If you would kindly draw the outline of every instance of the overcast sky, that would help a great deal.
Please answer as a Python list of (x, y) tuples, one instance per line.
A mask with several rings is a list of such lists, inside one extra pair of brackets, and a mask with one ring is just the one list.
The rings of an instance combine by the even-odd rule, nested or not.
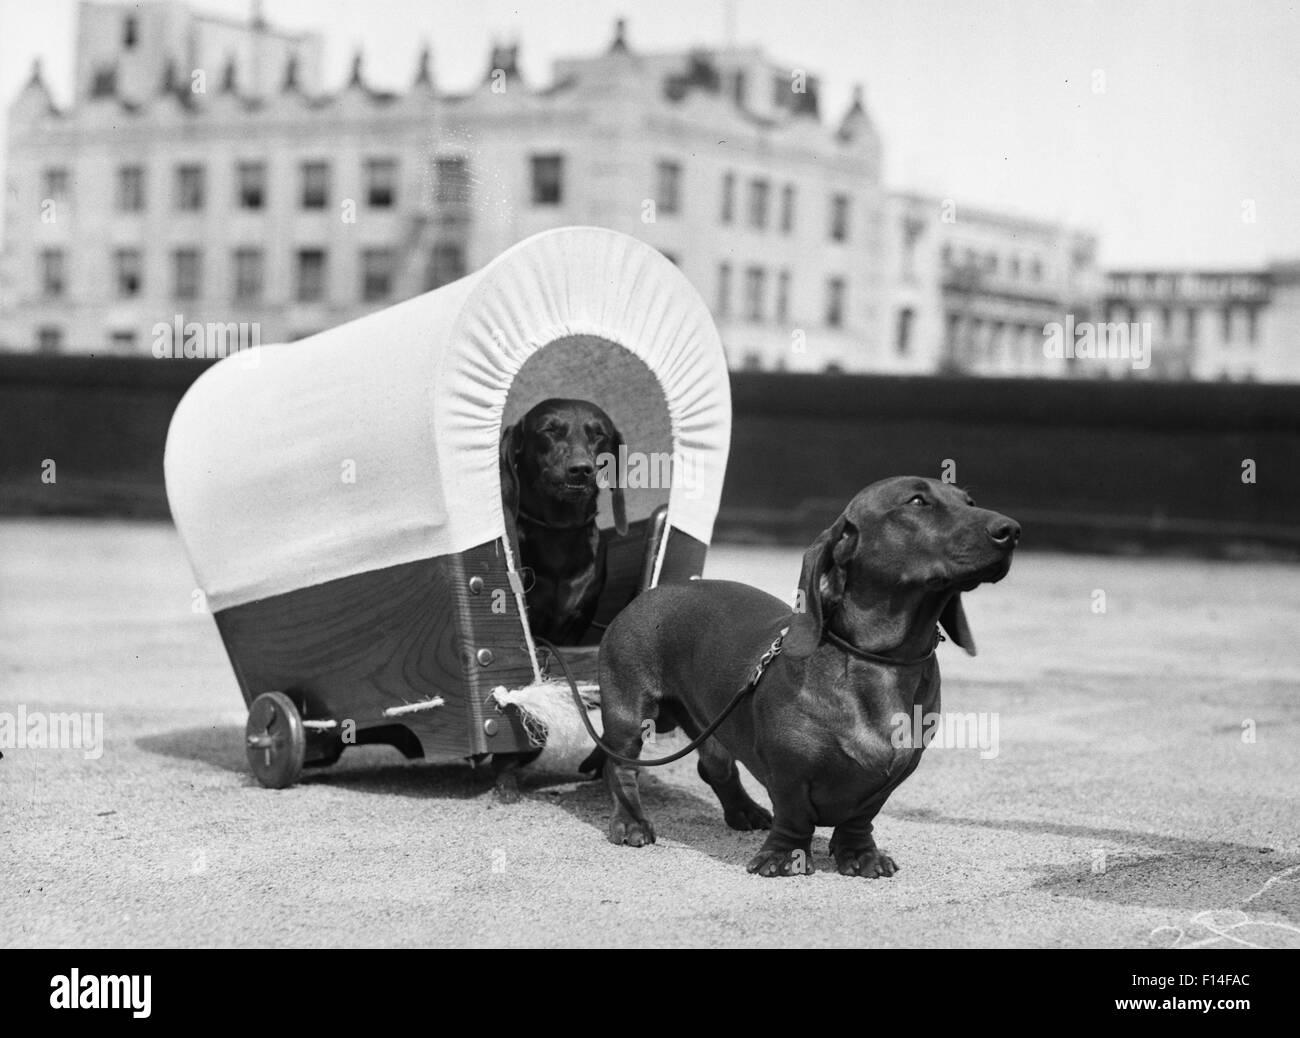
[[(736, 41), (763, 46), (775, 61), (822, 75), (824, 116), (837, 119), (859, 81), (884, 140), (887, 184), (1074, 223), (1099, 232), (1104, 264), (1245, 267), (1284, 257), (1300, 258), (1300, 0), (797, 0), (734, 0)], [(342, 82), (354, 48), (363, 48), (370, 80), (380, 87), (405, 88), (424, 38), (432, 43), (438, 82), (448, 90), (465, 89), (483, 75), (492, 37), (518, 36), (524, 75), (533, 83), (549, 82), (553, 58), (597, 52), (608, 44), (615, 17), (626, 16), (632, 48), (666, 50), (725, 41), (727, 0), (326, 0), (264, 0), (269, 20), (291, 28), (320, 28), (326, 37), (326, 70), (331, 86)], [(0, 0), (0, 96), (6, 109), (39, 54), (60, 103), (70, 95), (76, 8), (75, 0)], [(247, 0), (202, 0), (195, 6), (242, 16), (251, 8)], [(1257, 223), (1242, 220), (1245, 200), (1254, 200)], [(1096, 69), (1104, 76), (1104, 92), (1095, 92)]]

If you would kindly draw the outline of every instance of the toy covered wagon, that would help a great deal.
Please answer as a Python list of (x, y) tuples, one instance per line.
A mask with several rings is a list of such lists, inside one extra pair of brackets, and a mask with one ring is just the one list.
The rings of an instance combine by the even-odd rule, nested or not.
[[(290, 786), (305, 766), (332, 764), (348, 744), (389, 743), (408, 756), (444, 761), (553, 748), (567, 720), (582, 721), (573, 700), (549, 697), (549, 659), (539, 652), (529, 628), (523, 576), (502, 502), (499, 450), (503, 429), (548, 397), (580, 398), (597, 404), (618, 424), (629, 453), (672, 479), (626, 479), (627, 534), (617, 535), (603, 493), (597, 522), (606, 545), (606, 580), (592, 628), (598, 632), (644, 587), (700, 575), (719, 501), (730, 436), (730, 397), (723, 349), (707, 309), (683, 274), (656, 250), (629, 236), (582, 226), (541, 233), (513, 247), (479, 271), (450, 285), (309, 338), (232, 355), (201, 375), (179, 404), (166, 440), (165, 471), (170, 509), (248, 705), (247, 750), (253, 773), (266, 787)], [(596, 703), (594, 646), (564, 652), (592, 703)], [(590, 742), (579, 722), (564, 737)]]

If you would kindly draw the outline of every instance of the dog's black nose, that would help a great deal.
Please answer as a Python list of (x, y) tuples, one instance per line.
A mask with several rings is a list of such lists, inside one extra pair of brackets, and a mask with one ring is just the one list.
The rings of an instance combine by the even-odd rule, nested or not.
[(594, 462), (589, 461), (577, 461), (569, 464), (567, 471), (569, 477), (575, 479), (583, 479), (588, 478), (594, 474), (595, 470)]
[(989, 536), (998, 547), (1005, 548), (1015, 547), (1018, 542), (1021, 531), (1020, 525), (1015, 521), (1005, 517), (997, 517), (988, 528)]

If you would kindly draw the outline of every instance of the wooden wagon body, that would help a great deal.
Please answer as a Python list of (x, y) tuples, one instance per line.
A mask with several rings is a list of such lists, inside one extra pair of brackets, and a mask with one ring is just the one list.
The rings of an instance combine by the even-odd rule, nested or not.
[[(300, 764), (330, 764), (348, 743), (392, 743), (408, 755), (443, 760), (532, 749), (537, 737), (493, 696), (546, 678), (527, 623), (523, 583), (500, 498), (499, 446), (502, 430), (540, 400), (556, 396), (589, 399), (610, 413), (636, 458), (648, 461), (625, 491), (630, 531), (616, 536), (604, 493), (598, 522), (608, 543), (608, 578), (596, 620), (606, 624), (644, 586), (700, 575), (718, 504), (730, 435), (730, 403), (724, 353), (706, 307), (680, 271), (657, 251), (627, 236), (596, 228), (566, 228), (533, 236), (457, 283), (302, 340), (234, 354), (203, 374), (179, 404), (169, 431), (164, 468), (172, 513), (250, 711), (250, 762), (265, 785), (284, 785), (297, 778), (292, 759), (282, 768), (285, 740), (300, 742)], [(579, 677), (594, 681), (594, 651), (575, 653)]]

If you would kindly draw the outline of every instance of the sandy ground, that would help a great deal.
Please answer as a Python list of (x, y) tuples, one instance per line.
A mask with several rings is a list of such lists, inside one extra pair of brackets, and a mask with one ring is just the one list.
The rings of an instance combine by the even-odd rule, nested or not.
[[(747, 875), (743, 866), (762, 838), (729, 831), (690, 757), (643, 780), (661, 842), (643, 850), (608, 845), (604, 788), (561, 776), (533, 776), (524, 804), (495, 805), (486, 773), (406, 761), (389, 748), (359, 748), (289, 791), (264, 791), (247, 775), (242, 748), (243, 705), (210, 617), (190, 611), (193, 583), (175, 533), (164, 525), (61, 520), (0, 522), (0, 711), (102, 711), (106, 746), (95, 761), (74, 749), (5, 749), (0, 779), (0, 946), (354, 945), (1283, 946), (1300, 947), (1300, 567), (1022, 554), (1006, 582), (966, 597), (980, 657), (942, 647), (947, 710), (997, 712), (999, 755), (933, 748), (877, 819), (877, 837), (902, 867), (892, 880), (845, 879), (828, 870), (825, 831), (814, 842), (816, 875), (771, 881)], [(798, 551), (723, 547), (712, 552), (708, 574), (750, 581), (784, 596), (797, 574)], [(1106, 613), (1093, 612), (1094, 591), (1105, 591)]]

